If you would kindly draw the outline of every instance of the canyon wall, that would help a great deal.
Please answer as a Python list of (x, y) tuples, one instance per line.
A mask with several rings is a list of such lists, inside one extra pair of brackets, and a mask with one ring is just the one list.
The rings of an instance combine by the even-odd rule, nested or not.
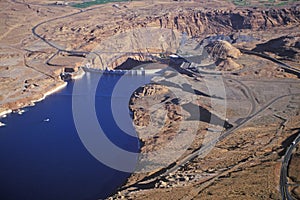
[[(234, 9), (228, 10), (224, 9), (206, 10), (196, 7), (186, 7), (182, 8), (173, 4), (168, 7), (161, 6), (160, 11), (149, 8), (145, 10), (137, 10), (133, 12), (122, 13), (121, 16), (116, 15), (114, 20), (103, 22), (102, 15), (96, 16), (90, 21), (88, 25), (83, 25), (81, 21), (74, 21), (69, 24), (63, 23), (58, 25), (52, 29), (48, 27), (44, 27), (45, 37), (50, 37), (46, 32), (52, 33), (51, 37), (57, 35), (56, 40), (59, 43), (65, 41), (65, 37), (60, 39), (60, 35), (69, 35), (68, 42), (68, 49), (80, 49), (90, 51), (97, 51), (98, 55), (90, 55), (89, 61), (99, 68), (114, 68), (123, 62), (129, 57), (139, 60), (151, 60), (151, 56), (156, 56), (160, 53), (175, 53), (185, 38), (183, 37), (192, 38), (199, 42), (208, 35), (217, 34), (222, 34), (226, 35), (244, 30), (255, 31), (264, 31), (276, 27), (294, 25), (300, 23), (300, 6), (295, 6), (287, 8), (274, 8), (264, 9), (260, 8)], [(88, 17), (91, 13), (88, 12), (82, 15), (82, 18)], [(135, 54), (129, 54), (126, 52), (135, 52)], [(97, 23), (101, 20), (101, 24)]]

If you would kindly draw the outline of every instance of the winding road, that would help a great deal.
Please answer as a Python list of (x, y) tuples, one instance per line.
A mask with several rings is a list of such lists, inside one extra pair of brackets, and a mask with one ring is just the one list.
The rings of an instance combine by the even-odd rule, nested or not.
[(280, 189), (282, 197), (283, 200), (294, 200), (294, 199), (289, 192), (288, 187), (288, 174), (287, 176), (288, 167), (291, 157), (292, 153), (294, 149), (300, 141), (300, 132), (298, 135), (288, 148), (284, 157), (282, 164), (280, 178)]
[[(97, 6), (92, 8), (82, 9), (81, 9), (77, 12), (76, 12), (62, 16), (61, 16), (44, 21), (37, 24), (31, 29), (33, 35), (41, 40), (47, 44), (51, 47), (57, 50), (57, 52), (53, 54), (50, 58), (47, 59), (46, 64), (50, 65), (51, 66), (58, 66), (60, 65), (51, 64), (50, 61), (57, 55), (61, 52), (64, 52), (69, 54), (78, 55), (84, 55), (93, 54), (97, 56), (100, 60), (102, 63), (101, 53), (115, 53), (124, 54), (137, 55), (141, 54), (141, 52), (137, 52), (131, 51), (127, 52), (103, 51), (86, 51), (72, 50), (68, 50), (65, 48), (54, 42), (52, 42), (45, 38), (37, 32), (37, 30), (40, 26), (59, 20), (75, 16), (90, 11), (105, 7), (107, 5), (103, 5), (101, 6)], [(121, 13), (130, 12), (133, 14), (135, 13), (131, 10), (127, 8), (126, 10), (119, 9), (114, 13)], [(17, 3), (28, 5), (33, 5), (44, 6), (46, 5), (40, 4), (32, 4), (24, 3), (13, 0), (12, 1), (12, 2)], [(152, 55), (155, 54), (159, 54), (162, 52), (150, 52), (152, 53), (147, 56), (150, 56), (154, 58), (159, 58)], [(150, 3), (149, 5), (145, 7), (149, 7), (152, 6)]]

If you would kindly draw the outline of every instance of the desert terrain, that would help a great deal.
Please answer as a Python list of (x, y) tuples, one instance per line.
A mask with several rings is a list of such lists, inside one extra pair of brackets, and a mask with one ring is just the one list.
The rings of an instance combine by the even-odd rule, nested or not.
[[(295, 147), (288, 166), (288, 183), (281, 183), (282, 177), (281, 172), (287, 150), (299, 134), (300, 120), (300, 36), (299, 32), (300, 18), (300, 1), (168, 1), (138, 1), (122, 2), (94, 5), (90, 7), (77, 7), (55, 1), (7, 1), (0, 1), (1, 7), (6, 8), (1, 11), (0, 58), (0, 115), (32, 105), (46, 96), (66, 85), (65, 74), (75, 76), (81, 73), (80, 66), (89, 66), (99, 69), (115, 69), (130, 58), (136, 62), (151, 62), (163, 68), (161, 74), (152, 80), (153, 83), (137, 89), (128, 105), (133, 115), (133, 122), (142, 143), (140, 160), (136, 171), (110, 199), (276, 199), (289, 198), (281, 193), (282, 187), (288, 187), (288, 193), (295, 199), (299, 198), (299, 144)], [(180, 55), (183, 59), (178, 62), (168, 56), (173, 54)]]

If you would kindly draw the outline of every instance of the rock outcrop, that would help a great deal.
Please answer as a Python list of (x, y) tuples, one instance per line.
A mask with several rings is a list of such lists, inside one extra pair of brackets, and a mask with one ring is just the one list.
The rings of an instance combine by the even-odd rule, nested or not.
[(219, 40), (211, 43), (206, 46), (205, 49), (210, 55), (212, 58), (217, 59), (238, 58), (241, 54), (240, 50), (239, 50), (230, 44), (229, 42), (221, 40)]
[(230, 44), (229, 42), (221, 40), (219, 40), (213, 42), (204, 47), (205, 50), (213, 60), (215, 62), (217, 70), (222, 71), (231, 71), (236, 70), (241, 68), (243, 67), (234, 61), (241, 56), (241, 54), (240, 50)]

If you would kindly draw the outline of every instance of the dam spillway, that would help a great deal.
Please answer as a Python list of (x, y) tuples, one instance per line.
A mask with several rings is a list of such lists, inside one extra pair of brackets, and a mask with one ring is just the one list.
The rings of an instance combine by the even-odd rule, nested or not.
[(137, 76), (141, 76), (152, 75), (160, 72), (162, 70), (160, 69), (141, 69), (123, 70), (119, 69), (115, 70), (105, 70), (94, 68), (86, 67), (82, 67), (82, 69), (86, 72), (98, 73), (102, 74), (115, 75), (122, 75)]

